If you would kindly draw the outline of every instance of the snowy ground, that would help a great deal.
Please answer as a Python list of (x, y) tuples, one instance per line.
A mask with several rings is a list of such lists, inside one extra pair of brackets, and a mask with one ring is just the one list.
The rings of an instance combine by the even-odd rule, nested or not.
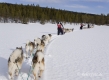
[[(79, 25), (77, 25), (71, 24), (73, 25), (68, 24), (64, 25), (64, 27), (69, 28), (73, 28), (75, 29), (73, 32), (62, 35), (57, 36), (57, 29), (56, 24), (49, 24), (42, 25), (38, 23), (24, 24), (6, 23), (7, 24), (1, 23), (0, 24), (0, 80), (8, 80), (8, 72), (7, 61), (10, 55), (15, 48), (18, 47), (23, 46), (21, 47), (25, 48), (25, 44), (27, 40), (29, 40), (33, 41), (35, 37), (40, 37), (44, 34), (52, 34), (53, 36), (50, 43), (47, 45), (44, 52), (45, 56), (45, 70), (43, 76), (38, 80), (109, 80), (109, 36), (108, 37), (109, 31), (109, 27), (107, 26), (96, 26), (93, 28), (89, 29), (79, 30)], [(24, 80), (22, 79), (21, 78), (21, 74), (24, 79), (25, 80), (27, 80), (27, 75), (29, 71), (30, 67), (30, 60), (24, 60), (20, 75), (17, 77), (15, 77), (15, 80)], [(29, 80), (32, 80), (32, 73), (29, 78)]]

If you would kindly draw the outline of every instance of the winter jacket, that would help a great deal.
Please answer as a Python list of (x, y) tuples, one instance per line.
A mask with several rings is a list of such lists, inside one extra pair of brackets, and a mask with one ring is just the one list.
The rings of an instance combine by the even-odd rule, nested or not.
[(60, 28), (63, 26), (61, 24), (57, 24), (57, 27)]

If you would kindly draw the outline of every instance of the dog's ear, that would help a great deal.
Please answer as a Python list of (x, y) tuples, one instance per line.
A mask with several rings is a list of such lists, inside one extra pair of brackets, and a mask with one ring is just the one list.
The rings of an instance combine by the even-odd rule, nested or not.
[(42, 37), (44, 36), (43, 34)]
[(49, 34), (47, 34), (51, 37), (53, 35)]
[(10, 58), (9, 56), (8, 63), (10, 62)]
[(15, 48), (18, 49), (18, 47)]
[(35, 39), (34, 40), (35, 42)]

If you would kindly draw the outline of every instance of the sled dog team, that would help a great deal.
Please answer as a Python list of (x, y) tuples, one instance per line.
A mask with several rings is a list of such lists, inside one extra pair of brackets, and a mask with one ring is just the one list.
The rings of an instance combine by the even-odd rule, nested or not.
[[(26, 43), (25, 48), (26, 54), (26, 58), (28, 58), (33, 55), (32, 64), (32, 69), (33, 67), (32, 72), (32, 73), (34, 77), (34, 80), (38, 80), (38, 77), (42, 77), (41, 76), (43, 72), (45, 67), (44, 58), (44, 50), (47, 44), (49, 43), (52, 36), (51, 34), (46, 34), (48, 35), (42, 35), (42, 38), (41, 39), (39, 38), (34, 39), (34, 42), (28, 41)], [(21, 69), (24, 57), (23, 54), (24, 54), (23, 52), (23, 48), (21, 47), (15, 47), (17, 48), (13, 51), (8, 60), (8, 70), (9, 78), (10, 80), (14, 80), (14, 75), (18, 76), (19, 72), (20, 68)], [(36, 50), (35, 54), (33, 54), (34, 49), (36, 49)]]
[[(52, 36), (51, 34), (46, 34), (48, 35), (42, 35), (42, 37), (40, 38), (35, 38), (34, 41), (35, 42), (27, 41), (25, 47), (26, 54), (26, 58), (30, 58), (29, 57), (33, 56), (32, 63), (32, 69), (33, 67), (32, 73), (34, 77), (34, 80), (38, 80), (38, 77), (41, 77), (45, 67), (44, 58), (44, 50), (46, 46), (50, 41)], [(15, 47), (17, 48), (13, 51), (8, 60), (8, 70), (9, 78), (10, 80), (14, 80), (14, 75), (18, 76), (19, 74), (19, 70), (21, 69), (24, 57), (23, 54), (24, 54), (23, 52), (23, 48), (21, 47)], [(64, 35), (66, 33), (73, 32), (74, 28), (68, 29), (70, 28), (63, 28)], [(34, 53), (33, 53), (35, 49), (36, 49), (35, 55)], [(93, 27), (94, 26), (90, 27), (93, 28)], [(86, 29), (85, 27), (84, 29)]]
[[(33, 55), (34, 55), (32, 61), (32, 65), (33, 69), (32, 71), (34, 78), (34, 80), (38, 80), (38, 77), (42, 77), (41, 76), (43, 72), (45, 67), (44, 58), (44, 52), (45, 46), (50, 42), (52, 35), (50, 34), (46, 34), (48, 35), (42, 35), (42, 37), (40, 38), (35, 38), (34, 41), (35, 42), (27, 41), (25, 47), (26, 54), (26, 58), (28, 58)], [(9, 78), (10, 80), (14, 80), (14, 75), (18, 76), (19, 74), (20, 69), (21, 69), (24, 57), (23, 54), (23, 48), (21, 47), (15, 47), (17, 48), (13, 51), (8, 60), (8, 70)], [(65, 28), (63, 30), (64, 33), (72, 32), (74, 29), (74, 28), (71, 29)], [(33, 53), (34, 51), (35, 48), (36, 50), (35, 54)]]

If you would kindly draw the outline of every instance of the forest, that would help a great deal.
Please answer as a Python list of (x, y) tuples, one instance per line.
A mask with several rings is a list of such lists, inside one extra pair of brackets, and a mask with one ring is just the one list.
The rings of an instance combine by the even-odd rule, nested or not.
[(40, 7), (40, 5), (36, 4), (38, 5), (30, 4), (26, 5), (20, 4), (2, 3), (0, 3), (0, 23), (20, 23), (27, 24), (28, 22), (32, 23), (39, 22), (42, 24), (44, 24), (48, 22), (52, 23), (56, 23), (56, 22), (60, 21), (64, 23), (71, 23), (69, 24), (76, 23), (74, 24), (81, 23), (88, 23), (100, 25), (109, 25), (109, 14), (105, 15), (101, 13), (100, 15), (98, 14), (85, 13), (77, 12), (69, 11), (60, 9), (56, 9), (51, 7), (52, 8), (44, 7)]

